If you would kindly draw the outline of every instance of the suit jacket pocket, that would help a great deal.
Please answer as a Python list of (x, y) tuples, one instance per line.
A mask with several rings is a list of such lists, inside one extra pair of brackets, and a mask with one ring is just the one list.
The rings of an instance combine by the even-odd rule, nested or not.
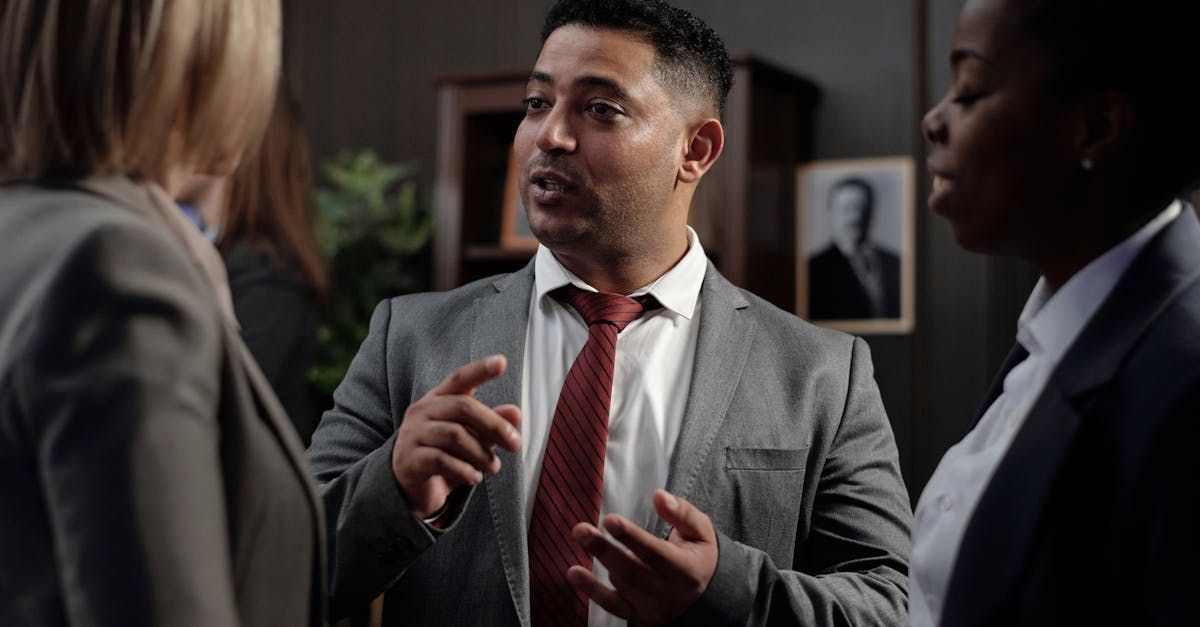
[(730, 448), (725, 449), (724, 475), (712, 486), (716, 490), (711, 500), (713, 519), (718, 528), (735, 540), (766, 552), (780, 568), (791, 568), (796, 540), (801, 531), (804, 487), (808, 449), (756, 448)]
[(726, 470), (788, 471), (802, 471), (805, 467), (809, 448), (793, 449), (769, 448), (740, 448), (728, 447), (726, 451)]

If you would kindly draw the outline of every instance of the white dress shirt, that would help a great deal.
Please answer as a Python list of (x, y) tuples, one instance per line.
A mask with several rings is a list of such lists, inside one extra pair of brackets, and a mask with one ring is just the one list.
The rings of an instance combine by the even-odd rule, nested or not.
[[(1055, 293), (1050, 292), (1043, 279), (1037, 283), (1018, 321), (1017, 340), (1030, 355), (1005, 376), (1002, 393), (988, 408), (974, 429), (961, 442), (948, 449), (921, 495), (915, 514), (909, 587), (910, 625), (931, 626), (940, 622), (946, 594), (962, 539), (977, 503), (1028, 414), (1064, 354), (1147, 243), (1181, 213), (1182, 203), (1175, 202), (1128, 238), (1088, 264)], [(1001, 520), (990, 524), (1003, 525)]]
[[(649, 528), (657, 517), (651, 498), (653, 491), (666, 486), (669, 463), (679, 434), (693, 369), (700, 310), (699, 294), (708, 263), (696, 233), (688, 227), (689, 249), (683, 258), (663, 276), (629, 296), (652, 294), (663, 307), (630, 323), (618, 336), (614, 368), (601, 516), (611, 513), (622, 515), (643, 528)], [(586, 341), (589, 330), (578, 313), (549, 294), (568, 283), (586, 291), (598, 291), (565, 269), (545, 246), (541, 246), (535, 258), (535, 284), (531, 302), (522, 374), (523, 446), (525, 529), (529, 526), (548, 435), (562, 385), (568, 371)], [(593, 602), (589, 606), (589, 626), (623, 626), (626, 621), (613, 617)], [(599, 580), (608, 584), (607, 572), (597, 560), (592, 569)]]

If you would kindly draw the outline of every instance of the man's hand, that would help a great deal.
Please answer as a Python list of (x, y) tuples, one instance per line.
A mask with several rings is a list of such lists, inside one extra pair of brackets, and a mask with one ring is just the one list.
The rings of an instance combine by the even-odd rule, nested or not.
[(474, 390), (480, 385), (501, 375), (506, 370), (506, 359), (501, 355), (493, 355), (462, 366), (408, 408), (397, 433), (392, 454), (393, 473), (413, 512), (419, 517), (426, 518), (443, 507), (451, 490), (462, 485), (478, 485), (486, 474), (495, 475), (502, 465), (492, 449), (497, 445), (514, 452), (520, 449), (521, 440), (518, 430), (521, 420), (520, 409), (512, 404), (490, 408), (474, 398)]
[(698, 599), (706, 589), (717, 566), (718, 548), (715, 530), (709, 517), (689, 503), (659, 489), (653, 497), (655, 507), (660, 517), (673, 528), (667, 540), (660, 539), (620, 516), (611, 514), (605, 517), (603, 525), (616, 541), (606, 536), (590, 523), (580, 523), (572, 529), (573, 538), (606, 567), (614, 589), (600, 583), (589, 570), (577, 565), (567, 571), (568, 580), (608, 612), (637, 624), (660, 625), (676, 619)]

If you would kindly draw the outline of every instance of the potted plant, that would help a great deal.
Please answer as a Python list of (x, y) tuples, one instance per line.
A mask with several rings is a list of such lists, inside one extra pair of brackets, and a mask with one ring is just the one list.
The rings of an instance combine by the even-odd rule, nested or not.
[(318, 240), (329, 264), (331, 287), (323, 321), (318, 333), (317, 359), (309, 377), (314, 409), (321, 411), (332, 406), (332, 393), (344, 377), (351, 361), (368, 332), (370, 316), (379, 301), (401, 294), (428, 290), (430, 274), (429, 248), (432, 226), (428, 195), (422, 192), (417, 181), (418, 166), (414, 163), (385, 163), (370, 150), (358, 152), (344, 152), (322, 163), (321, 172), (330, 185), (316, 191), (316, 228)]

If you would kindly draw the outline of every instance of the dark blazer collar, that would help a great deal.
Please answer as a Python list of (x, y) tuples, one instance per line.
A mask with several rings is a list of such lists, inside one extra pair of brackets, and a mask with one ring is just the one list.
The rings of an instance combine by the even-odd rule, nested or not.
[(993, 404), (1003, 391), (1004, 380), (1011, 371), (1029, 355), (1028, 351), (1018, 343), (1015, 342), (994, 378), (970, 425), (968, 432), (976, 426), (989, 407)]
[(1105, 384), (1116, 375), (1126, 355), (1162, 311), (1174, 301), (1177, 295), (1200, 277), (1200, 221), (1191, 205), (1184, 204), (1182, 213), (1151, 240), (1131, 265), (1107, 299), (1090, 321), (1059, 364), (1053, 378), (1065, 395), (1073, 398)]
[(1078, 407), (1080, 399), (1115, 379), (1127, 354), (1159, 315), (1181, 292), (1200, 278), (1200, 221), (1189, 206), (1182, 214), (1147, 244), (1060, 362), (985, 489), (964, 534), (948, 588), (942, 622), (948, 625), (970, 625), (984, 623), (1004, 602), (1016, 582), (1049, 495), (1084, 416)]

